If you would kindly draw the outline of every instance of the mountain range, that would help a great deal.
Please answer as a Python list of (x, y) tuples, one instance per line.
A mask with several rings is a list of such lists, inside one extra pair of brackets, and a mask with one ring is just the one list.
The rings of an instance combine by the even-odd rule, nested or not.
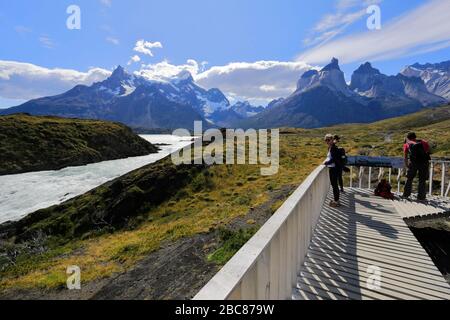
[(450, 101), (450, 61), (443, 62), (434, 64), (416, 64), (407, 67), (401, 71), (402, 74), (409, 77), (417, 77), (421, 78), (424, 82), (427, 88), (430, 92), (443, 97)]
[[(251, 118), (241, 121), (239, 125), (246, 128), (250, 127), (257, 128), (292, 127), (310, 128), (327, 126), (344, 123), (366, 123), (411, 113), (418, 111), (423, 108), (447, 104), (448, 100), (430, 91), (422, 78), (417, 74), (410, 76), (400, 73), (395, 76), (386, 76), (368, 62), (363, 64), (353, 73), (350, 84), (346, 83), (344, 75), (339, 66), (338, 60), (333, 58), (331, 62), (320, 70), (311, 70), (304, 73), (298, 81), (296, 91), (290, 96), (285, 99), (276, 101), (262, 112)], [(441, 80), (440, 92), (445, 90)], [(449, 76), (450, 72), (447, 72), (445, 76)]]
[(0, 114), (25, 113), (36, 115), (52, 115), (66, 117), (100, 119), (121, 122), (132, 127), (153, 129), (157, 128), (168, 129), (183, 128), (192, 129), (194, 121), (202, 121), (205, 127), (230, 127), (259, 128), (292, 127), (312, 128), (345, 123), (365, 123), (416, 112), (424, 108), (447, 104), (450, 99), (450, 61), (434, 64), (414, 64), (403, 69), (399, 74), (392, 76), (383, 74), (368, 62), (364, 63), (353, 73), (350, 83), (346, 83), (344, 75), (337, 59), (333, 58), (331, 62), (320, 70), (312, 69), (304, 73), (298, 81), (296, 90), (288, 97), (274, 100), (265, 107), (252, 105), (248, 102), (238, 102), (232, 105), (220, 89), (214, 88), (207, 90), (196, 84), (191, 74), (187, 71), (163, 80), (152, 80), (133, 74), (129, 74), (120, 66), (105, 80), (89, 86), (79, 85), (63, 94), (31, 100), (16, 107), (0, 110)]
[(35, 99), (13, 108), (0, 110), (0, 114), (25, 113), (36, 115), (52, 115), (64, 117), (100, 119), (121, 122), (135, 128), (193, 128), (194, 121), (203, 121), (206, 127), (211, 126), (225, 126), (232, 122), (243, 119), (261, 110), (246, 103), (239, 103), (234, 107), (219, 89), (206, 90), (197, 85), (189, 72), (185, 71), (172, 78), (155, 81), (127, 73), (120, 65), (114, 71), (109, 78), (101, 82), (95, 83), (91, 86), (79, 85), (60, 95)]

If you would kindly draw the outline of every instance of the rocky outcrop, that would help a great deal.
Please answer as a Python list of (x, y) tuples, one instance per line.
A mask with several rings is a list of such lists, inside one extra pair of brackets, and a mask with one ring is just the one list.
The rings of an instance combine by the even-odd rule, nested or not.
[(122, 124), (102, 121), (56, 118), (58, 117), (31, 116), (26, 114), (19, 114), (7, 116), (0, 116), (0, 175), (21, 173), (30, 171), (57, 170), (69, 166), (76, 166), (103, 161), (145, 155), (157, 152), (157, 147), (133, 133), (131, 129)]

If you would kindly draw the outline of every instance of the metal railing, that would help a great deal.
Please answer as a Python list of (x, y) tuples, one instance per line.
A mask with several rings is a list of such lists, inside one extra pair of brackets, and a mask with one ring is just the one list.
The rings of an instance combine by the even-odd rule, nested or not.
[[(401, 191), (403, 182), (402, 178), (406, 176), (407, 170), (405, 169), (380, 168), (366, 167), (362, 166), (358, 167), (351, 166), (350, 169), (349, 187), (355, 187), (353, 180), (355, 169), (358, 169), (358, 181), (357, 186), (361, 189), (365, 188), (370, 189), (372, 188), (373, 176), (374, 171), (377, 171), (378, 176), (377, 180), (379, 181), (387, 176), (387, 179), (392, 186), (392, 184), (395, 176), (396, 188), (399, 194)], [(441, 197), (448, 197), (450, 192), (450, 179), (447, 178), (447, 172), (450, 167), (450, 161), (446, 160), (432, 160), (430, 164), (430, 170), (428, 186), (428, 193), (430, 196), (434, 195), (438, 195)], [(439, 185), (437, 191), (434, 179), (436, 175), (440, 176), (440, 180), (438, 180)], [(367, 169), (368, 171), (367, 183), (364, 185), (363, 181)]]
[(330, 186), (328, 172), (324, 166), (318, 166), (300, 186), (260, 229), (213, 278), (194, 298), (194, 300), (236, 300), (240, 299), (249, 300), (272, 300), (289, 299), (297, 280), (297, 273), (304, 260)]

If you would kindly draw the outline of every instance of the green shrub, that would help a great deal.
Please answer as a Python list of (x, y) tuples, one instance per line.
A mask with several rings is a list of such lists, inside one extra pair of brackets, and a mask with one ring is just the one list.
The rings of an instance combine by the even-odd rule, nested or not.
[(213, 262), (219, 265), (223, 265), (229, 261), (237, 252), (256, 232), (257, 228), (244, 229), (240, 229), (237, 231), (233, 231), (222, 227), (219, 231), (219, 236), (221, 243), (221, 247), (208, 256), (208, 261)]
[(203, 190), (209, 190), (213, 189), (214, 185), (214, 183), (209, 174), (206, 171), (202, 173), (197, 175), (196, 175), (192, 182), (191, 186), (193, 191), (196, 192)]

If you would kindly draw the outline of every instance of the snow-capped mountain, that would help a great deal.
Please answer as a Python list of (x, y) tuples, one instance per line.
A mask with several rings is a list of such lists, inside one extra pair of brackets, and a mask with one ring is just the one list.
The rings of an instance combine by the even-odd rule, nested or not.
[(187, 71), (182, 71), (180, 74), (173, 78), (167, 83), (169, 87), (174, 88), (176, 92), (172, 92), (171, 90), (164, 92), (169, 93), (169, 99), (189, 105), (208, 121), (214, 124), (217, 120), (217, 113), (230, 109), (231, 106), (228, 100), (225, 96), (219, 89), (215, 88), (208, 90), (206, 90), (196, 84), (191, 74)]
[(189, 72), (185, 71), (174, 77), (163, 79), (154, 80), (127, 73), (120, 65), (114, 71), (109, 78), (101, 82), (96, 83), (91, 86), (78, 85), (67, 92), (60, 95), (32, 100), (21, 105), (1, 111), (1, 115), (20, 112), (26, 112), (31, 114), (100, 119), (116, 121), (132, 126), (144, 128), (192, 128), (195, 120), (203, 121), (209, 125), (213, 125), (228, 117), (228, 112), (233, 114), (229, 101), (219, 89), (213, 89), (207, 90), (197, 85)]
[(450, 102), (450, 60), (444, 62), (433, 64), (428, 63), (426, 64), (421, 64), (417, 63), (413, 65), (408, 66), (401, 71), (401, 74), (408, 77), (417, 77), (421, 78), (424, 82), (429, 92), (433, 93), (446, 99)]
[(233, 111), (243, 118), (247, 118), (255, 115), (263, 111), (264, 110), (264, 106), (255, 106), (251, 105), (248, 101), (244, 101), (242, 102), (238, 102), (234, 104), (231, 108)]
[(276, 106), (281, 103), (286, 99), (284, 98), (277, 98), (279, 99), (275, 99), (270, 102), (265, 109), (270, 109)]
[(298, 127), (309, 128), (333, 125), (342, 123), (369, 122), (397, 116), (414, 112), (426, 107), (446, 104), (446, 99), (429, 92), (422, 79), (415, 77), (408, 77), (402, 74), (394, 76), (388, 76), (383, 74), (369, 63), (362, 64), (353, 74), (351, 84), (347, 85), (344, 75), (339, 66), (338, 60), (333, 58), (330, 64), (319, 70), (310, 70), (303, 74), (297, 84), (297, 90), (290, 96), (285, 99), (273, 101), (266, 109), (257, 115), (239, 123), (243, 127), (267, 128), (280, 127)]
[(394, 105), (403, 104), (406, 109), (411, 106), (418, 105), (426, 107), (436, 105), (443, 104), (447, 101), (441, 97), (429, 92), (424, 82), (420, 78), (414, 77), (408, 77), (402, 74), (394, 76), (388, 76), (382, 73), (368, 62), (362, 65), (353, 73), (350, 88), (352, 90), (363, 96), (375, 99), (379, 101), (383, 101), (386, 106), (390, 103)]

